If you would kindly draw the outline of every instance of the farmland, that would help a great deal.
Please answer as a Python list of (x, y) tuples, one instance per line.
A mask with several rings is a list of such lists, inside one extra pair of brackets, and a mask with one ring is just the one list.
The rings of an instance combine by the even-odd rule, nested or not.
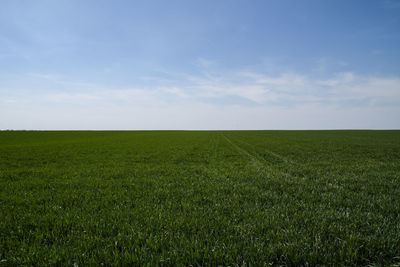
[(342, 265), (395, 264), (400, 262), (400, 131), (63, 131), (2, 131), (0, 135), (0, 265), (143, 265), (295, 265), (338, 264)]

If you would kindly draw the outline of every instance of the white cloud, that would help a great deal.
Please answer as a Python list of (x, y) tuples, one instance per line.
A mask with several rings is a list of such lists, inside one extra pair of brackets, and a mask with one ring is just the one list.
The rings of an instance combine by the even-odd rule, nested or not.
[[(176, 78), (173, 85), (160, 87), (155, 86), (124, 88), (111, 88), (92, 83), (65, 81), (52, 75), (34, 75), (50, 81), (56, 85), (62, 85), (59, 89), (43, 91), (35, 96), (36, 101), (49, 101), (82, 104), (95, 101), (99, 102), (144, 103), (149, 104), (153, 102), (168, 104), (172, 98), (193, 102), (200, 102), (205, 98), (223, 98), (229, 96), (235, 96), (252, 101), (256, 104), (263, 105), (275, 104), (284, 106), (288, 104), (293, 105), (307, 103), (330, 103), (339, 105), (343, 102), (365, 100), (376, 104), (395, 103), (400, 104), (400, 78), (394, 77), (360, 76), (351, 72), (339, 73), (328, 79), (317, 79), (304, 75), (293, 73), (284, 73), (278, 76), (270, 76), (265, 74), (252, 72), (239, 72), (224, 76), (215, 76), (207, 74), (202, 76), (193, 76), (187, 75)], [(170, 81), (175, 80), (171, 76)]]
[[(37, 76), (54, 84), (54, 90), (44, 90), (33, 93), (28, 90), (14, 94), (9, 90), (0, 90), (0, 128), (31, 129), (313, 129), (336, 128), (400, 128), (400, 121), (397, 117), (400, 112), (400, 77), (361, 76), (351, 72), (337, 74), (327, 79), (319, 79), (296, 73), (285, 73), (273, 76), (267, 74), (252, 72), (237, 72), (226, 75), (211, 75), (193, 76), (181, 74), (169, 77), (172, 85), (123, 88), (112, 88), (91, 83), (67, 81), (55, 76), (47, 75)], [(230, 102), (232, 96), (249, 101), (252, 105)], [(217, 99), (217, 102), (210, 102), (209, 99)]]

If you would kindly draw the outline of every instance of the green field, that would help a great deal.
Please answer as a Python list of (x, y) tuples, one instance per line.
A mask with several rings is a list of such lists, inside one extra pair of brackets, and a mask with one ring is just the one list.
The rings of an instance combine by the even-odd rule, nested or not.
[(0, 265), (129, 265), (254, 265), (331, 265), (387, 265), (400, 263), (400, 131), (197, 131), (35, 132), (2, 131), (0, 135)]

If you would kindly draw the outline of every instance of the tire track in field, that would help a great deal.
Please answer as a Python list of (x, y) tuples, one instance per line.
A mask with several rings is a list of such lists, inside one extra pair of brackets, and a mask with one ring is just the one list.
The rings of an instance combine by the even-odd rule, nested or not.
[(211, 173), (211, 170), (210, 165), (213, 160), (215, 160), (216, 156), (216, 147), (217, 145), (216, 140), (214, 134), (209, 134), (209, 140), (207, 144), (208, 147), (212, 149), (211, 150), (207, 152), (206, 161), (203, 165), (202, 163), (201, 166), (204, 172), (209, 173)]
[[(251, 158), (253, 165), (257, 166), (257, 171), (263, 171), (264, 173), (282, 175), (286, 177), (290, 177), (294, 178), (294, 176), (288, 172), (287, 171), (283, 171), (277, 168), (269, 163), (263, 158), (259, 156), (253, 154), (244, 148), (236, 144), (229, 138), (223, 134), (222, 135), (226, 141), (231, 144), (234, 148), (242, 154), (243, 154)], [(290, 163), (289, 159), (287, 162)]]
[(218, 133), (213, 133), (210, 138), (209, 144), (212, 149), (209, 153), (208, 159), (209, 163), (204, 165), (203, 168), (205, 171), (207, 173), (214, 176), (224, 176), (225, 173), (219, 168), (215, 167), (217, 166), (211, 166), (214, 165), (210, 163), (217, 160), (218, 155), (219, 143), (220, 143), (219, 139), (219, 135), (216, 134)]
[[(263, 152), (265, 152), (285, 162), (286, 163), (293, 165), (298, 165), (298, 163), (283, 156), (270, 150), (263, 148)], [(254, 151), (257, 151), (254, 149), (254, 145), (245, 141), (241, 140), (238, 140), (236, 141), (247, 145), (253, 148)], [(258, 154), (257, 152), (254, 153)], [(265, 161), (265, 159), (262, 160)]]
[(268, 171), (268, 173), (275, 172), (278, 170), (274, 170), (271, 165), (266, 166), (267, 164), (264, 159), (260, 159), (256, 156), (252, 154), (247, 150), (234, 143), (232, 140), (223, 134), (222, 135), (228, 143), (229, 143), (241, 154), (243, 154), (249, 157), (252, 161), (253, 165), (254, 165), (257, 167), (258, 171), (264, 171), (264, 172)]
[[(203, 165), (203, 170), (209, 175), (216, 178), (219, 177), (227, 177), (227, 170), (232, 172), (235, 167), (230, 165), (229, 161), (224, 160), (219, 158), (221, 152), (222, 154), (224, 150), (220, 150), (221, 146), (221, 136), (227, 138), (223, 134), (219, 133), (215, 133), (211, 135), (209, 142), (209, 146), (213, 148), (209, 151), (209, 155), (208, 157), (209, 163)], [(258, 170), (266, 168), (259, 162), (254, 164), (260, 169)], [(234, 144), (228, 140), (229, 143), (234, 146)], [(244, 149), (241, 154), (246, 152)], [(247, 156), (252, 156), (251, 154), (247, 154)], [(236, 149), (240, 149), (239, 147), (235, 148)]]

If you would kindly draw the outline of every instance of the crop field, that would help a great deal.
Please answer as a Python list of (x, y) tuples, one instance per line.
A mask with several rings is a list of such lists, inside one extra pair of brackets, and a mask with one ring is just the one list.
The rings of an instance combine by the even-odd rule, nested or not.
[(143, 266), (168, 265), (252, 265), (383, 265), (400, 264), (400, 131), (99, 131), (45, 132), (25, 131), (2, 131), (0, 135), (0, 265), (138, 265)]

